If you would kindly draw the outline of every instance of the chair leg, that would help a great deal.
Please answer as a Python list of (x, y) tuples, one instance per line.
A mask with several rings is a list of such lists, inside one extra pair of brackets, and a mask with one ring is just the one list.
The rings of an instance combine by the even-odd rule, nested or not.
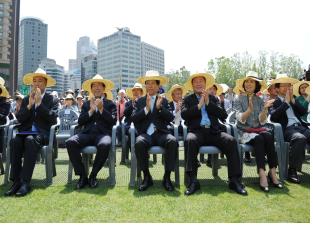
[(217, 177), (218, 175), (218, 154), (213, 154), (211, 159), (212, 163), (212, 173), (214, 177)]
[(204, 154), (200, 154), (200, 162), (203, 163), (204, 163)]
[(136, 176), (137, 170), (137, 161), (135, 153), (133, 148), (132, 147), (131, 154), (131, 163), (130, 178), (129, 186), (132, 187), (136, 186), (135, 185)]
[(45, 162), (46, 172), (46, 176), (47, 184), (50, 185), (52, 184), (53, 166), (52, 168), (52, 150), (48, 150), (48, 147), (45, 147), (43, 151), (41, 151), (42, 156), (45, 156)]
[(175, 171), (175, 183), (177, 187), (180, 187), (180, 183), (179, 170), (179, 149), (177, 152), (177, 157)]
[(4, 173), (4, 167), (2, 158), (2, 154), (0, 154), (0, 175), (3, 175)]
[(69, 185), (72, 181), (72, 179), (73, 167), (71, 162), (69, 159), (68, 172), (68, 183)]
[(153, 163), (156, 164), (157, 162), (157, 155), (155, 154), (153, 154)]
[(111, 149), (109, 155), (109, 172), (110, 184), (111, 186), (115, 186), (116, 182), (115, 167), (115, 155), (114, 157), (115, 152), (114, 152), (111, 147)]
[(83, 166), (84, 164), (85, 171), (85, 175), (87, 175), (88, 177), (89, 173), (89, 158), (90, 158), (88, 154), (82, 154)]

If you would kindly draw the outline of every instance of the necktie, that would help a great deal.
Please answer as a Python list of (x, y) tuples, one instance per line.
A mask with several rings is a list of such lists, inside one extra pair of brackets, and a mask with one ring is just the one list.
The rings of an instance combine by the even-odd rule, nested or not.
[[(147, 133), (148, 135), (152, 135), (154, 132), (154, 127), (155, 127), (153, 123), (150, 123), (149, 128), (148, 126)], [(155, 96), (151, 96), (150, 107), (152, 113), (153, 111), (155, 99)]]

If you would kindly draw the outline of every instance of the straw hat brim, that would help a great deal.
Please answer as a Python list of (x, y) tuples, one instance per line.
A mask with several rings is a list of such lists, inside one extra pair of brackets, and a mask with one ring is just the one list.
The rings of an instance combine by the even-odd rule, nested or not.
[(23, 79), (23, 83), (26, 85), (32, 85), (33, 83), (33, 78), (36, 77), (42, 77), (46, 79), (47, 81), (46, 87), (51, 87), (56, 85), (56, 80), (49, 75), (40, 73), (29, 73), (25, 75), (24, 75)]
[(8, 98), (10, 97), (9, 93), (6, 88), (6, 87), (1, 84), (0, 83), (0, 88), (2, 91), (0, 95), (0, 96)]
[(84, 81), (82, 85), (82, 89), (85, 91), (87, 91), (90, 95), (91, 91), (91, 87), (92, 83), (96, 83), (96, 82), (104, 84), (105, 86), (104, 92), (106, 92), (112, 90), (114, 87), (114, 83), (112, 81), (105, 79), (90, 79), (85, 81)]
[[(262, 80), (255, 77), (244, 77), (246, 78), (238, 79), (236, 81), (236, 85), (237, 87), (237, 84), (240, 89), (241, 90), (245, 92), (243, 85), (246, 80), (248, 79), (252, 79), (257, 82), (259, 82), (261, 86), (260, 91), (261, 92), (265, 90), (266, 88), (267, 90), (267, 85), (265, 80)], [(238, 84), (237, 82), (238, 80)]]
[(158, 80), (160, 81), (160, 85), (164, 85), (168, 83), (168, 78), (164, 76), (154, 75), (156, 76), (143, 76), (138, 79), (138, 82), (142, 84), (143, 85), (145, 85), (145, 82), (151, 80)]
[(107, 94), (106, 95), (106, 99), (113, 101), (113, 93), (111, 91), (107, 91), (103, 93)]
[(219, 84), (218, 83), (214, 83), (210, 88), (214, 86), (215, 85), (217, 89), (216, 94), (216, 96), (220, 96), (223, 92), (223, 87)]
[(239, 84), (243, 84), (244, 83), (240, 80), (244, 80), (242, 79), (237, 79), (236, 82), (235, 86), (233, 90), (233, 91), (236, 95), (240, 95), (241, 92), (245, 92), (242, 86), (243, 85), (239, 86)]
[(174, 90), (179, 89), (183, 90), (182, 91), (182, 96), (184, 97), (186, 95), (187, 91), (184, 86), (183, 86), (176, 84), (172, 86), (170, 90), (166, 93), (166, 97), (169, 102), (172, 102), (173, 101), (172, 94), (174, 91)]
[(271, 84), (284, 83), (289, 83), (293, 85), (294, 84), (298, 82), (298, 80), (294, 78), (286, 77), (281, 77), (283, 78), (273, 79), (271, 82)]
[(131, 88), (127, 88), (126, 90), (126, 94), (129, 98), (133, 99), (133, 95), (132, 90), (135, 89), (141, 89), (142, 91), (142, 96), (145, 96), (146, 95), (146, 91), (145, 88), (135, 87)]
[(5, 80), (1, 77), (0, 78), (0, 85), (4, 85), (5, 84)]
[(210, 74), (206, 73), (196, 73), (198, 74), (194, 74), (190, 76), (184, 86), (187, 92), (188, 91), (193, 91), (192, 81), (194, 78), (201, 77), (205, 78), (206, 82), (206, 88), (212, 87), (215, 81), (214, 76)]
[(301, 85), (306, 84), (309, 86), (310, 86), (310, 82), (308, 81), (300, 81), (296, 83), (293, 85), (293, 94), (296, 96), (300, 96), (299, 89)]

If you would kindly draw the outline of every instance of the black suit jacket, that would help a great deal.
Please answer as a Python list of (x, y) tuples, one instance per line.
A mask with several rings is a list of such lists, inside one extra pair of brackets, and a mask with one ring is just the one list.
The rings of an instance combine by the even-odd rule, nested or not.
[(79, 126), (82, 126), (83, 128), (81, 131), (81, 133), (87, 134), (93, 130), (95, 126), (98, 129), (95, 131), (99, 131), (103, 134), (110, 134), (114, 125), (116, 124), (116, 106), (114, 102), (110, 100), (106, 99), (103, 99), (103, 109), (104, 107), (102, 114), (98, 111), (93, 113), (90, 118), (88, 112), (90, 109), (90, 100), (89, 100), (83, 104), (80, 115), (78, 121)]
[(130, 100), (126, 102), (125, 105), (124, 113), (125, 121), (124, 119), (125, 124), (129, 127), (131, 123), (131, 116), (134, 108), (133, 107), (132, 100)]
[(51, 95), (47, 93), (46, 92), (44, 96), (43, 96), (41, 104), (36, 108), (35, 109), (35, 105), (29, 110), (27, 106), (29, 102), (29, 96), (27, 96), (23, 99), (22, 104), (20, 110), (17, 114), (16, 117), (19, 123), (21, 123), (21, 125), (17, 127), (19, 131), (31, 131), (33, 122), (35, 122), (37, 127), (38, 128), (40, 133), (47, 135), (50, 131), (50, 127), (57, 122), (58, 110), (58, 100)]
[(5, 97), (0, 97), (0, 125), (2, 125), (6, 123), (6, 117), (9, 115), (10, 111), (10, 107), (11, 107), (9, 102), (7, 101)]
[(170, 131), (168, 127), (173, 120), (174, 118), (173, 114), (169, 111), (169, 107), (168, 102), (164, 97), (159, 111), (156, 108), (157, 96), (154, 105), (153, 112), (149, 111), (147, 115), (145, 113), (144, 109), (146, 105), (146, 96), (139, 98), (135, 104), (131, 119), (133, 121), (138, 134), (141, 134), (146, 133), (148, 128), (151, 123), (153, 123), (158, 131), (166, 133), (170, 133)]
[[(197, 96), (193, 93), (185, 97), (183, 101), (181, 114), (183, 119), (185, 120), (185, 124), (188, 128), (188, 131), (195, 131), (200, 129), (201, 128), (200, 124), (202, 116), (201, 113), (201, 108), (199, 111), (198, 107), (198, 103), (199, 103)], [(211, 123), (211, 131), (214, 133), (218, 133), (222, 131), (218, 120), (225, 121), (227, 117), (227, 115), (226, 111), (221, 108), (221, 107), (217, 105), (215, 97), (211, 95), (209, 95), (209, 103), (205, 108), (210, 119)]]
[[(277, 97), (274, 102), (272, 107), (270, 110), (270, 118), (272, 122), (276, 122), (281, 124), (282, 126), (283, 131), (285, 131), (286, 128), (288, 123), (288, 120), (286, 111), (289, 107), (289, 105), (285, 102), (284, 102), (278, 97)], [(306, 109), (300, 104), (297, 102), (296, 101), (294, 105), (291, 101), (290, 103), (290, 107), (291, 106), (293, 110), (295, 115), (304, 127), (308, 125), (302, 121), (300, 117), (305, 114), (307, 113)]]

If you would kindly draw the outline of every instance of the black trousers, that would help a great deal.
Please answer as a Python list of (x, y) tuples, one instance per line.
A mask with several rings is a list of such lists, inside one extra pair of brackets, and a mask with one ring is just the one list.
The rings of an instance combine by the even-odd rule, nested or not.
[(178, 148), (178, 143), (176, 139), (172, 134), (159, 132), (160, 131), (156, 131), (151, 136), (147, 134), (140, 134), (140, 135), (136, 137), (135, 148), (135, 152), (139, 167), (144, 172), (148, 170), (149, 164), (149, 155), (148, 151), (151, 146), (160, 146), (164, 148), (165, 150), (164, 158), (165, 166), (165, 170), (168, 171), (173, 171), (175, 170)]
[[(35, 165), (38, 152), (39, 154), (40, 149), (43, 145), (48, 143), (48, 137), (43, 135), (15, 135), (17, 136), (10, 141), (11, 149), (11, 178), (13, 181), (17, 181), (21, 180), (27, 183), (30, 183)], [(22, 163), (22, 159), (24, 156), (23, 165)]]
[(81, 150), (83, 147), (90, 146), (97, 146), (97, 151), (90, 176), (96, 177), (97, 174), (101, 169), (105, 162), (108, 157), (111, 146), (111, 136), (108, 134), (78, 134), (73, 136), (66, 141), (66, 145), (69, 157), (74, 169), (76, 175), (85, 176), (85, 169), (82, 161)]
[(188, 132), (184, 145), (186, 154), (186, 172), (192, 172), (196, 175), (198, 165), (197, 156), (198, 155), (200, 146), (206, 146), (210, 145), (218, 147), (222, 152), (222, 153), (226, 155), (228, 167), (228, 178), (241, 178), (240, 162), (239, 157), (237, 142), (234, 137), (224, 132), (216, 133), (211, 131), (210, 128), (203, 128), (192, 132)]
[(305, 156), (305, 149), (307, 144), (310, 144), (310, 130), (307, 128), (303, 126), (288, 126), (284, 132), (285, 140), (290, 143), (289, 162), (289, 168), (291, 168), (295, 169), (300, 168), (304, 160)]
[(257, 169), (264, 169), (265, 171), (265, 156), (266, 154), (270, 170), (272, 168), (276, 168), (278, 160), (277, 159), (277, 153), (275, 152), (274, 139), (273, 135), (271, 133), (267, 132), (262, 132), (254, 138), (247, 143), (252, 145), (255, 151), (255, 156), (257, 165)]

